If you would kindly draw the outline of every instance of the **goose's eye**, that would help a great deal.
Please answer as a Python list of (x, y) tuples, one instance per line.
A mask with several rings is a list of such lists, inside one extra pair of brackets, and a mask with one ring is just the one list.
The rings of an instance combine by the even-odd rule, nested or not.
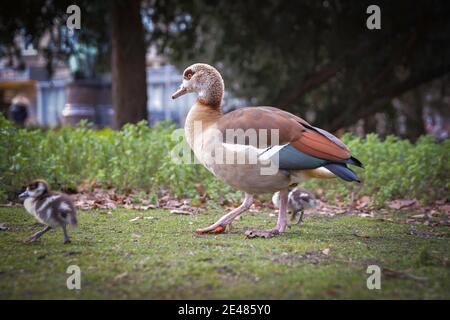
[(189, 70), (185, 72), (184, 77), (186, 80), (190, 80), (192, 77), (194, 73), (192, 70)]

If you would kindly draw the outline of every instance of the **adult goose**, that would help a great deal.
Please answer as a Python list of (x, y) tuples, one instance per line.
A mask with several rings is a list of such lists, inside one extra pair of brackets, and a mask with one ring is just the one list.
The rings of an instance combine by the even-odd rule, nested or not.
[(288, 224), (286, 215), (289, 187), (311, 178), (325, 179), (338, 177), (346, 181), (360, 181), (357, 175), (346, 165), (350, 164), (362, 167), (361, 162), (352, 156), (345, 144), (329, 132), (313, 126), (301, 118), (290, 113), (273, 107), (246, 107), (224, 114), (221, 109), (224, 90), (224, 82), (219, 72), (211, 65), (196, 63), (184, 69), (182, 85), (171, 97), (175, 99), (185, 94), (194, 92), (199, 96), (186, 117), (185, 134), (187, 142), (200, 162), (217, 177), (233, 187), (246, 193), (242, 204), (208, 227), (196, 230), (198, 234), (223, 232), (229, 224), (252, 205), (254, 195), (258, 194), (279, 192), (279, 212), (277, 224), (273, 229), (267, 231), (257, 230), (249, 230), (246, 235), (268, 237), (282, 233)]

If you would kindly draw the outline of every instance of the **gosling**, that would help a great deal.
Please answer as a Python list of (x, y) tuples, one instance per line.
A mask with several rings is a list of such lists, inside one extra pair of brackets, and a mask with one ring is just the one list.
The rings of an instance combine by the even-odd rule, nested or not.
[[(291, 214), (291, 223), (298, 225), (303, 221), (304, 210), (313, 207), (317, 205), (317, 201), (313, 195), (309, 192), (303, 189), (299, 188), (295, 188), (289, 192), (288, 199), (288, 213)], [(272, 201), (275, 207), (279, 209), (279, 192), (277, 192), (272, 196)]]
[(41, 223), (45, 225), (44, 229), (32, 235), (23, 241), (26, 243), (30, 243), (35, 241), (51, 229), (59, 226), (62, 228), (64, 237), (64, 245), (71, 242), (67, 232), (67, 225), (77, 226), (76, 210), (69, 196), (64, 194), (50, 191), (47, 181), (41, 180), (35, 180), (27, 185), (26, 190), (19, 195), (19, 199), (24, 199), (24, 206), (28, 213), (32, 215)]

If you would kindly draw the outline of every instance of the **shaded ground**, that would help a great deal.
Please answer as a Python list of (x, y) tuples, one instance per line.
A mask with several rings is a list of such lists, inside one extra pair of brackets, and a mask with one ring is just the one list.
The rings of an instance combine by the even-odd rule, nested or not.
[[(370, 299), (389, 298), (450, 299), (450, 229), (446, 226), (431, 227), (421, 224), (406, 224), (367, 217), (340, 215), (329, 217), (322, 215), (307, 215), (303, 225), (293, 227), (280, 237), (269, 239), (246, 239), (243, 233), (247, 227), (269, 228), (275, 224), (275, 218), (267, 212), (245, 214), (241, 221), (235, 222), (231, 233), (219, 235), (196, 235), (191, 230), (212, 223), (220, 214), (177, 215), (161, 209), (143, 211), (125, 210), (79, 212), (80, 227), (69, 232), (74, 243), (63, 246), (61, 230), (51, 231), (35, 244), (22, 244), (23, 239), (41, 228), (22, 208), (0, 208), (0, 299), (21, 298), (39, 299), (44, 298), (138, 298), (163, 299), (167, 298), (194, 299), (235, 298), (239, 299), (366, 298)], [(69, 265), (78, 265), (82, 272), (82, 288), (79, 292), (66, 289), (66, 270)], [(366, 286), (367, 266), (373, 264), (382, 266), (381, 290), (368, 290)]]

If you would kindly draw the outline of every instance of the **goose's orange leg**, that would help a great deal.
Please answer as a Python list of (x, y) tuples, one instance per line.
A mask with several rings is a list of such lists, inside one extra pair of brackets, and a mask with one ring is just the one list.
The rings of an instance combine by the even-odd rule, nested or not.
[(212, 233), (221, 233), (225, 231), (227, 225), (230, 225), (234, 220), (236, 218), (244, 212), (249, 209), (253, 202), (253, 196), (246, 193), (243, 203), (239, 207), (234, 209), (227, 214), (221, 217), (218, 221), (211, 225), (205, 228), (195, 230), (195, 232), (199, 234)]

